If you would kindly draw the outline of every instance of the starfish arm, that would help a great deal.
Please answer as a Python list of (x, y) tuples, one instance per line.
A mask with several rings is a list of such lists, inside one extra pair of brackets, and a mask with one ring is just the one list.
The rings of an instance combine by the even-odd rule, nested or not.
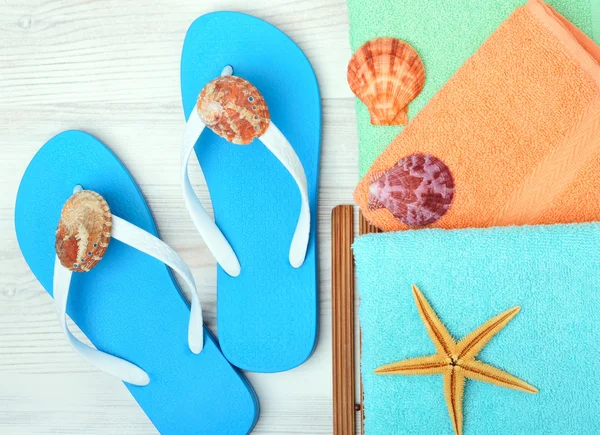
[(419, 314), (425, 325), (427, 331), (436, 349), (439, 354), (449, 356), (453, 354), (456, 347), (456, 343), (427, 300), (417, 286), (413, 285), (412, 287), (413, 293)]
[(513, 389), (533, 394), (537, 394), (538, 392), (537, 388), (514, 376), (497, 368), (477, 360), (473, 360), (460, 364), (465, 377), (476, 380), (492, 384), (498, 386)]
[(453, 366), (447, 366), (443, 374), (444, 386), (444, 392), (450, 418), (454, 431), (456, 435), (462, 435), (463, 423), (463, 397), (465, 381), (465, 377), (460, 369)]
[(520, 311), (520, 307), (514, 307), (492, 318), (476, 329), (460, 341), (457, 345), (457, 353), (458, 359), (470, 359), (475, 357), (495, 335), (507, 325), (516, 315)]
[(378, 367), (375, 371), (376, 374), (413, 375), (418, 375), (441, 374), (448, 363), (442, 357), (437, 354), (435, 355), (413, 358), (385, 365)]

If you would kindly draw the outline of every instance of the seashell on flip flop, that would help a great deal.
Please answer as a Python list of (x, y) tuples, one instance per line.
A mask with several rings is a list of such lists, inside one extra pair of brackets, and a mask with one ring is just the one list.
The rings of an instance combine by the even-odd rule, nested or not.
[(359, 99), (366, 105), (370, 112), (371, 124), (376, 125), (408, 125), (408, 104), (417, 97), (423, 88), (425, 80), (425, 72), (423, 64), (418, 54), (407, 42), (394, 38), (379, 38), (367, 42), (354, 53), (348, 65), (347, 78), (350, 88)]
[(373, 175), (373, 181), (369, 187), (368, 206), (369, 210), (385, 208), (399, 221), (410, 226), (423, 226), (436, 222), (448, 211), (454, 195), (454, 180), (448, 167), (440, 160), (432, 155), (424, 154), (412, 154), (402, 159), (386, 172)]
[(218, 135), (235, 144), (250, 144), (253, 139), (262, 135), (268, 128), (270, 121), (270, 115), (265, 100), (256, 87), (246, 80), (236, 76), (227, 75), (219, 77), (211, 81), (203, 88), (198, 97), (197, 106), (198, 113), (203, 123)]
[(112, 215), (105, 199), (97, 193), (89, 190), (83, 190), (72, 195), (66, 202), (62, 209), (61, 216), (56, 233), (56, 240), (55, 247), (58, 258), (63, 266), (75, 272), (86, 272), (92, 269), (102, 258), (110, 241), (112, 225)]

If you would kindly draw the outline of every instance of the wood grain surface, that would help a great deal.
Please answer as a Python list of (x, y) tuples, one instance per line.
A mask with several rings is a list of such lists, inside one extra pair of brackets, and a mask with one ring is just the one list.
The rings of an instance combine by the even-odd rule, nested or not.
[[(60, 330), (50, 299), (29, 270), (20, 253), (14, 233), (13, 210), (18, 183), (31, 157), (52, 135), (69, 128), (89, 131), (111, 147), (132, 173), (150, 204), (163, 239), (177, 250), (190, 267), (198, 283), (207, 323), (216, 332), (215, 312), (216, 270), (214, 261), (187, 215), (179, 186), (179, 154), (184, 125), (179, 90), (179, 59), (185, 31), (197, 16), (214, 10), (234, 10), (249, 13), (271, 22), (292, 37), (310, 58), (318, 77), (323, 98), (324, 123), (319, 204), (320, 309), (319, 345), (311, 359), (298, 368), (282, 374), (247, 374), (261, 401), (261, 417), (254, 434), (332, 434), (331, 273), (331, 210), (336, 204), (352, 203), (352, 192), (358, 180), (357, 143), (353, 97), (345, 81), (346, 64), (350, 56), (347, 9), (344, 0), (182, 0), (175, 2), (168, 0), (0, 0), (0, 232), (3, 236), (0, 251), (0, 435), (59, 434), (66, 435), (133, 434), (153, 434), (157, 432), (120, 382), (93, 369), (71, 351)], [(209, 196), (197, 166), (190, 165), (192, 181), (202, 202), (209, 204)]]
[(334, 435), (342, 435), (355, 433), (355, 408), (356, 398), (355, 394), (354, 309), (354, 260), (352, 252), (352, 245), (354, 238), (354, 207), (350, 205), (339, 205), (332, 210), (332, 331), (333, 415)]

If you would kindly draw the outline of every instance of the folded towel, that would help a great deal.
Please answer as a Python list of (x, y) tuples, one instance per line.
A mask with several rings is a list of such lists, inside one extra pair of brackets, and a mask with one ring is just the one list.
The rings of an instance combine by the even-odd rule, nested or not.
[(506, 371), (536, 387), (539, 394), (529, 394), (467, 379), (464, 397), (464, 434), (600, 434), (599, 406), (600, 376), (600, 273), (600, 223), (454, 230), (428, 229), (369, 235), (358, 238), (354, 245), (358, 286), (361, 300), (362, 360), (366, 435), (407, 434), (454, 434), (444, 398), (442, 375), (423, 376), (379, 375), (372, 373), (379, 366), (413, 357), (434, 354), (435, 350), (416, 308), (411, 289), (412, 283), (417, 285), (454, 338), (458, 340), (492, 317), (515, 306), (522, 307), (517, 316), (486, 345), (477, 359)]
[[(526, 0), (367, 0), (348, 0), (351, 45), (353, 52), (367, 41), (376, 37), (392, 36), (409, 42), (419, 53), (425, 65), (426, 71), (425, 89), (409, 106), (409, 119), (413, 119), (431, 98), (507, 17), (517, 7), (524, 4)], [(371, 126), (367, 108), (357, 101), (357, 117), (358, 123), (360, 175), (363, 176), (374, 161), (397, 134), (401, 131), (400, 127)], [(600, 41), (600, 2), (596, 0), (549, 0), (550, 4), (587, 34)]]
[(484, 227), (517, 224), (569, 223), (600, 220), (600, 202), (597, 197), (600, 181), (600, 47), (546, 4), (538, 0), (531, 0), (526, 6), (518, 8), (462, 67), (376, 161), (356, 189), (354, 197), (369, 221), (386, 231), (406, 229), (407, 225), (396, 219), (388, 209), (369, 205), (369, 186), (376, 175), (393, 167), (403, 157), (416, 153), (431, 154), (446, 164), (452, 174), (454, 182), (453, 199), (448, 212), (431, 226), (446, 228)]

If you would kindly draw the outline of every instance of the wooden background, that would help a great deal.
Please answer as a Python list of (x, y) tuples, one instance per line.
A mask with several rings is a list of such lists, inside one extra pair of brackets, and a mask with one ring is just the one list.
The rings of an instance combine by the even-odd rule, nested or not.
[[(194, 273), (201, 290), (201, 298), (209, 326), (215, 330), (215, 262), (206, 249), (185, 210), (178, 181), (180, 141), (184, 126), (180, 101), (179, 76), (180, 51), (187, 27), (197, 16), (213, 10), (237, 10), (260, 17), (279, 27), (297, 42), (314, 65), (320, 84), (324, 117), (319, 216), (320, 295), (320, 340), (315, 355), (299, 368), (282, 374), (247, 374), (261, 401), (261, 416), (255, 434), (328, 434), (332, 433), (330, 216), (333, 205), (350, 202), (357, 175), (357, 143), (353, 98), (344, 76), (350, 53), (345, 0), (152, 0), (0, 0), (0, 232), (3, 236), (0, 251), (0, 434), (151, 434), (157, 432), (120, 382), (90, 367), (72, 352), (60, 331), (50, 298), (37, 282), (21, 256), (14, 234), (13, 209), (18, 182), (31, 157), (51, 136), (65, 129), (81, 129), (96, 135), (116, 152), (141, 186), (151, 206), (163, 239), (178, 251)], [(192, 179), (204, 203), (208, 199), (197, 165), (192, 165)]]

